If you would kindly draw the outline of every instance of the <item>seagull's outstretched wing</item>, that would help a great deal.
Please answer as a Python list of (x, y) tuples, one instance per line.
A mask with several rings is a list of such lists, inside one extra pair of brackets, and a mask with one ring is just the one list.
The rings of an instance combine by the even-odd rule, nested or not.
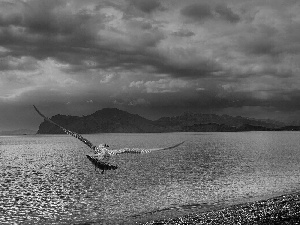
[(184, 141), (175, 145), (163, 148), (155, 148), (149, 149), (133, 148), (125, 148), (117, 150), (107, 150), (107, 151), (110, 155), (127, 154), (138, 154), (149, 153), (153, 151), (162, 150), (167, 150), (178, 147), (179, 146), (184, 143)]
[(41, 116), (47, 121), (53, 124), (61, 129), (66, 133), (78, 139), (88, 146), (93, 150), (95, 151), (96, 146), (94, 145), (88, 140), (83, 137), (79, 134), (71, 131), (65, 128), (54, 122), (45, 116), (33, 105), (33, 106), (39, 115)]

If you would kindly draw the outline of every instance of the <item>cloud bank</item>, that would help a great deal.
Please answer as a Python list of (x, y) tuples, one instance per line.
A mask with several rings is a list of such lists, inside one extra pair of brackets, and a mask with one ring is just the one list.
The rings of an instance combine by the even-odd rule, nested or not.
[(300, 50), (300, 2), (277, 0), (271, 2), (255, 0), (254, 1), (220, 0), (207, 1), (151, 0), (86, 1), (74, 0), (7, 0), (0, 2), (0, 106), (2, 110), (0, 114), (3, 129), (16, 126), (34, 127), (41, 121), (35, 122), (37, 118), (31, 114), (31, 105), (36, 104), (49, 111), (50, 115), (60, 113), (76, 115), (87, 114), (104, 107), (118, 107), (151, 118), (168, 115), (176, 115), (186, 111), (213, 113), (219, 113), (285, 120), (299, 120), (300, 100), (299, 70)]

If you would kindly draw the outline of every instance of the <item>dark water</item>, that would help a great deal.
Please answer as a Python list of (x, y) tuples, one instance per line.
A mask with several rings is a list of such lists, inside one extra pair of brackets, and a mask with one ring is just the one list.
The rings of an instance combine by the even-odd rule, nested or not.
[(132, 223), (136, 221), (144, 221), (206, 210), (252, 200), (259, 199), (290, 192), (299, 191), (300, 175), (300, 132), (245, 132), (241, 133), (179, 133), (157, 134), (106, 134), (86, 135), (84, 136), (95, 144), (106, 143), (112, 148), (133, 147), (162, 147), (170, 145), (186, 140), (184, 144), (175, 149), (142, 155), (120, 155), (113, 158), (111, 163), (118, 164), (119, 170), (109, 171), (104, 175), (94, 169), (85, 156), (89, 151), (88, 147), (72, 137), (65, 135), (48, 135), (0, 137), (0, 224), (68, 224), (72, 223), (81, 224), (89, 222), (113, 224), (118, 223)]

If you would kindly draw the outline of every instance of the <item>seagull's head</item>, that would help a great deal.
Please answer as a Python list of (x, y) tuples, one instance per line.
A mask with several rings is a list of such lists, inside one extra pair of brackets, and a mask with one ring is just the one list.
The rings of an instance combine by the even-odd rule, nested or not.
[(104, 144), (99, 144), (98, 148), (104, 148)]
[(97, 147), (99, 148), (103, 148), (110, 147), (106, 144), (101, 144)]

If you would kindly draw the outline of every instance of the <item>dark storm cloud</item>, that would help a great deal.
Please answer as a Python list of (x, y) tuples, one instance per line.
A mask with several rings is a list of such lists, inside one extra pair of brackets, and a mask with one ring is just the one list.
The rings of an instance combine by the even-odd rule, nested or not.
[(186, 17), (191, 19), (194, 21), (203, 21), (209, 19), (219, 19), (231, 22), (231, 23), (235, 23), (239, 21), (240, 19), (239, 15), (235, 14), (227, 5), (223, 4), (216, 5), (215, 7), (208, 4), (202, 3), (197, 3), (195, 4), (189, 5), (181, 9), (181, 14)]
[(7, 15), (4, 14), (0, 15), (0, 26), (5, 27), (11, 26), (15, 26), (26, 29), (24, 33), (52, 34), (65, 33), (69, 33), (75, 26), (75, 20), (74, 24), (70, 24), (70, 19), (67, 14), (65, 17), (62, 13), (56, 11), (61, 8), (66, 6), (66, 2), (58, 0), (49, 1), (43, 0), (40, 1), (34, 0), (29, 1), (29, 2), (21, 4), (22, 3), (15, 3), (15, 7), (19, 8), (19, 12), (13, 12)]
[[(204, 57), (200, 58), (196, 56), (193, 52), (189, 51), (185, 51), (181, 49), (174, 49), (167, 54), (162, 54), (158, 51), (148, 51), (144, 49), (138, 49), (134, 51), (122, 51), (119, 49), (114, 50), (110, 49), (107, 53), (107, 65), (101, 64), (102, 67), (121, 66), (125, 69), (132, 70), (139, 68), (142, 68), (146, 66), (152, 66), (152, 74), (167, 74), (175, 78), (181, 77), (182, 78), (197, 78), (210, 76), (214, 73), (222, 70), (222, 66), (213, 59), (208, 59)], [(97, 60), (101, 62), (101, 57), (103, 56), (103, 52), (97, 56)], [(104, 57), (103, 61), (106, 62), (105, 57)], [(183, 57), (186, 60), (182, 60)], [(110, 60), (113, 58), (115, 60)]]
[(0, 44), (12, 50), (11, 54), (20, 56), (25, 55), (30, 55), (36, 58), (41, 59), (51, 57), (55, 57), (60, 55), (69, 56), (64, 59), (68, 61), (68, 57), (73, 57), (69, 54), (76, 52), (81, 48), (83, 48), (83, 54), (84, 52), (84, 48), (90, 48), (93, 46), (91, 45), (92, 39), (90, 34), (82, 32), (74, 32), (74, 36), (60, 36), (60, 33), (50, 33), (55, 31), (52, 29), (46, 29), (38, 30), (43, 33), (37, 33), (36, 34), (37, 30), (34, 31), (35, 34), (26, 31), (21, 33), (14, 31), (16, 30), (6, 29), (2, 29), (2, 34), (3, 34), (0, 38)]
[(163, 61), (156, 61), (155, 65), (156, 69), (157, 72), (162, 73), (168, 74), (174, 77), (187, 78), (198, 78), (210, 76), (215, 72), (217, 72), (221, 70), (221, 66), (217, 63), (212, 60), (203, 59), (196, 62), (185, 64), (181, 64), (175, 61), (173, 62), (166, 63), (166, 59), (161, 60)]
[(34, 102), (50, 109), (55, 106), (50, 115), (60, 113), (83, 115), (87, 111), (91, 112), (103, 107), (123, 106), (125, 110), (137, 109), (158, 115), (191, 110), (198, 111), (220, 111), (227, 109), (231, 112), (241, 112), (251, 108), (252, 113), (268, 108), (283, 110), (298, 109), (299, 96), (298, 91), (300, 85), (298, 77), (299, 69), (300, 51), (299, 6), (281, 2), (266, 4), (258, 0), (250, 1), (229, 0), (225, 1), (214, 0), (210, 1), (140, 0), (101, 1), (95, 0), (28, 0), (0, 4), (0, 105), (2, 109), (10, 102), (18, 102), (23, 107)]
[(44, 34), (48, 35), (61, 33), (62, 34), (66, 34), (72, 32), (73, 28), (74, 28), (74, 24), (68, 24), (69, 20), (67, 17), (63, 18), (63, 14), (54, 11), (66, 6), (65, 2), (58, 0), (50, 1), (42, 0), (40, 1), (36, 0), (32, 0), (25, 6), (23, 23), (22, 25), (28, 29), (28, 33), (33, 33)]
[(0, 15), (0, 27), (5, 27), (13, 25), (20, 25), (22, 22), (22, 16), (17, 14), (11, 14), (13, 15), (3, 16), (5, 15)]
[[(89, 25), (92, 25), (92, 16), (86, 11), (73, 12), (66, 7), (66, 1), (58, 0), (51, 1), (43, 0), (32, 0), (23, 4), (19, 13), (20, 14), (13, 14), (5, 20), (10, 20), (11, 24), (3, 29), (4, 37), (2, 37), (1, 42), (27, 44), (45, 44), (59, 45), (76, 46), (76, 44), (83, 43), (92, 39), (93, 34), (93, 28)], [(96, 19), (98, 23), (102, 19), (100, 15), (99, 17), (93, 19)], [(39, 47), (48, 47), (46, 45)], [(13, 40), (9, 41), (12, 37)], [(19, 42), (23, 41), (23, 43)]]
[(239, 21), (240, 19), (239, 15), (238, 15), (234, 13), (233, 12), (229, 7), (223, 4), (222, 4), (215, 6), (215, 12), (219, 14), (221, 18), (222, 18), (230, 22), (235, 23)]
[(245, 51), (252, 54), (256, 54), (260, 55), (265, 54), (275, 54), (276, 52), (274, 41), (263, 38), (257, 38), (255, 39), (245, 41), (244, 39), (243, 43)]
[(174, 37), (175, 36), (182, 37), (190, 37), (195, 35), (195, 33), (191, 31), (185, 30), (178, 30), (180, 31), (173, 32)]
[[(131, 42), (123, 45), (112, 40), (108, 40), (93, 47), (88, 47), (86, 50), (82, 49), (73, 49), (73, 53), (70, 57), (67, 51), (65, 57), (61, 52), (60, 55), (55, 56), (61, 60), (67, 60), (67, 62), (72, 64), (72, 70), (83, 70), (91, 68), (106, 68), (121, 67), (125, 69), (131, 69), (140, 68), (148, 65), (155, 66), (157, 65), (157, 55), (149, 53), (147, 49), (155, 48), (160, 41), (164, 39), (164, 35), (160, 31), (152, 28), (146, 24), (140, 25), (142, 26), (141, 29), (145, 31), (136, 36), (136, 34), (130, 35)], [(91, 60), (97, 63), (95, 64), (89, 65), (85, 63), (84, 59)], [(159, 65), (162, 62), (158, 62)]]
[[(100, 14), (94, 15), (95, 10), (100, 10), (99, 6), (95, 7), (89, 11), (85, 10), (74, 12), (66, 7), (67, 2), (60, 0), (53, 1), (39, 0), (30, 0), (22, 8), (23, 17), (20, 20), (20, 15), (14, 14), (11, 18), (6, 20), (5, 24), (11, 23), (16, 27), (8, 26), (0, 28), (2, 32), (0, 39), (0, 45), (5, 46), (14, 51), (10, 54), (17, 56), (30, 55), (40, 60), (52, 57), (62, 62), (71, 64), (67, 70), (75, 72), (88, 69), (116, 67), (123, 67), (128, 69), (141, 68), (148, 65), (154, 67), (154, 72), (169, 74), (178, 77), (189, 77), (206, 76), (211, 73), (219, 70), (217, 63), (205, 58), (182, 63), (181, 60), (172, 60), (173, 54), (179, 55), (183, 52), (177, 51), (168, 55), (162, 54), (155, 48), (160, 42), (166, 38), (164, 32), (153, 23), (149, 21), (137, 20), (133, 18), (129, 18), (124, 21), (128, 31), (126, 40), (123, 34), (113, 30), (109, 31), (104, 29), (104, 25), (108, 18), (106, 15)], [(145, 12), (152, 12), (160, 7), (159, 1), (130, 1), (134, 6)], [(189, 37), (195, 35), (192, 31), (181, 30), (173, 34), (182, 37)], [(196, 12), (210, 10), (209, 6), (197, 5)], [(185, 11), (195, 17), (195, 7), (187, 7)], [(97, 63), (88, 65), (84, 60), (92, 60)], [(106, 36), (108, 31), (111, 32), (111, 38)]]
[(129, 20), (128, 23), (129, 26), (136, 29), (137, 28), (143, 30), (151, 30), (153, 27), (151, 23), (146, 21), (134, 20)]
[[(98, 13), (93, 16), (94, 10), (99, 10), (99, 5), (90, 11), (84, 10), (73, 12), (66, 7), (66, 1), (45, 1), (47, 0), (35, 1), (31, 0), (24, 6), (22, 21), (19, 15), (14, 15), (10, 18), (3, 19), (2, 23), (8, 26), (0, 28), (2, 33), (0, 40), (0, 45), (5, 46), (13, 50), (12, 54), (21, 56), (30, 54), (36, 58), (41, 59), (49, 57), (53, 57), (61, 61), (69, 63), (73, 65), (76, 71), (76, 68), (84, 70), (87, 64), (81, 63), (86, 59), (93, 59), (98, 62), (96, 67), (100, 68), (117, 66), (129, 63), (138, 65), (141, 61), (139, 59), (140, 55), (146, 56), (145, 49), (155, 47), (164, 37), (163, 33), (149, 22), (129, 19), (125, 22), (129, 33), (127, 34), (130, 39), (126, 40), (119, 31), (110, 30), (105, 30), (104, 23), (110, 20), (108, 16)], [(147, 12), (155, 10), (160, 4), (155, 1), (133, 1), (131, 3)], [(111, 38), (105, 36), (108, 31), (111, 32)]]
[(142, 11), (146, 13), (150, 13), (160, 8), (161, 8), (161, 3), (157, 0), (129, 0), (129, 1), (133, 6)]
[(3, 57), (0, 56), (0, 71), (18, 70), (27, 71), (32, 71), (36, 69), (37, 69), (36, 60), (30, 57), (26, 57), (16, 58), (11, 56), (7, 56)]
[[(93, 15), (94, 11), (102, 8), (98, 6), (90, 11), (84, 10), (73, 12), (67, 10), (66, 1), (47, 1), (43, 0), (39, 1), (30, 1), (24, 6), (23, 19), (21, 20), (19, 15), (14, 14), (9, 17), (2, 18), (2, 23), (6, 25), (2, 29), (2, 34), (0, 39), (0, 43), (14, 50), (13, 54), (25, 55), (30, 54), (37, 58), (42, 59), (50, 56), (72, 64), (75, 70), (79, 68), (83, 69), (91, 67), (83, 63), (84, 59), (93, 59), (99, 63), (90, 68), (117, 66), (125, 66), (140, 67), (144, 65), (149, 65), (154, 67), (158, 72), (165, 73), (177, 76), (199, 76), (219, 71), (223, 68), (217, 63), (210, 59), (200, 58), (195, 55), (196, 60), (190, 60), (190, 62), (182, 62), (182, 60), (173, 60), (179, 52), (168, 54), (170, 55), (162, 54), (155, 48), (159, 43), (166, 38), (164, 32), (154, 26), (153, 21), (147, 21), (129, 20), (125, 21), (129, 28), (135, 28), (131, 35), (130, 30), (124, 35), (128, 35), (129, 41), (123, 43), (121, 38), (114, 40), (119, 31), (112, 33), (112, 39), (102, 36), (104, 24), (107, 20), (107, 16), (103, 15)], [(181, 10), (181, 14), (194, 20), (202, 20), (218, 16), (222, 19), (232, 22), (238, 22), (240, 17), (236, 14), (225, 4), (221, 5), (213, 6), (198, 3), (187, 6)], [(264, 36), (246, 40), (242, 40), (245, 51), (254, 54), (267, 54), (274, 51), (274, 44)], [(130, 3), (144, 12), (152, 12), (160, 7), (159, 1), (130, 1)], [(181, 30), (172, 33), (179, 37), (188, 37), (195, 36), (195, 32)], [(19, 27), (13, 29), (7, 25), (10, 24)]]
[(181, 9), (181, 14), (196, 21), (201, 21), (209, 18), (213, 18), (213, 14), (210, 5), (202, 3), (197, 3), (199, 4), (194, 4), (186, 6), (185, 8)]
[(277, 29), (266, 25), (260, 25), (254, 29), (252, 28), (250, 29), (239, 37), (238, 42), (242, 49), (244, 51), (250, 54), (264, 55), (273, 55), (277, 53), (279, 53), (279, 48), (277, 48), (281, 46), (275, 46), (279, 44), (280, 43), (276, 43), (276, 39), (275, 37), (279, 34)]

